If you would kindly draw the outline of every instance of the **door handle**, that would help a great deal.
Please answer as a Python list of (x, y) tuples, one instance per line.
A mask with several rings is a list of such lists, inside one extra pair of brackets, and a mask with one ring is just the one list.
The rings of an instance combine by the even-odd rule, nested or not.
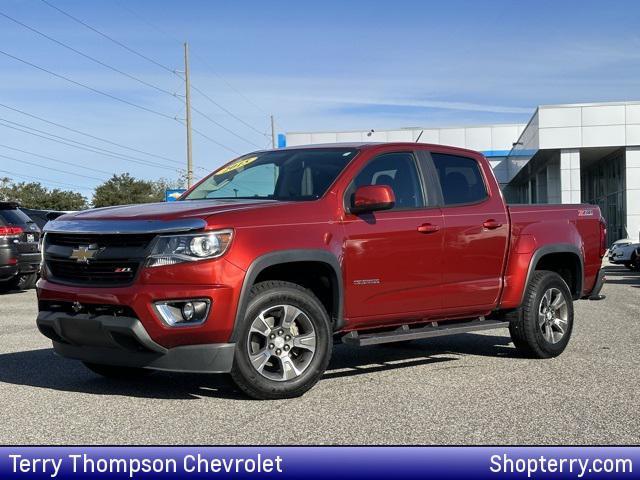
[(432, 233), (434, 233), (440, 230), (440, 228), (438, 225), (434, 225), (429, 223), (426, 223), (421, 225), (417, 228), (418, 232), (427, 234)]
[(496, 229), (502, 226), (502, 223), (496, 221), (492, 219), (488, 219), (490, 220), (486, 220), (483, 224), (483, 227), (490, 230), (495, 229)]

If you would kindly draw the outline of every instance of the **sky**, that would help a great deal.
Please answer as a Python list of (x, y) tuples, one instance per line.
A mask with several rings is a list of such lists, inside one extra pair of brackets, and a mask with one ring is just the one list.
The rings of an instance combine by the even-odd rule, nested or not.
[(278, 132), (445, 126), (527, 122), (538, 104), (640, 100), (640, 1), (402, 1), (324, 1), (64, 0), (1, 0), (0, 5), (0, 175), (19, 181), (38, 181), (51, 188), (73, 189), (90, 197), (92, 189), (115, 173), (128, 172), (139, 179), (176, 178), (186, 164), (186, 148), (182, 42), (189, 42), (192, 89), (193, 151), (196, 178), (234, 157), (270, 145), (269, 115), (274, 114)]

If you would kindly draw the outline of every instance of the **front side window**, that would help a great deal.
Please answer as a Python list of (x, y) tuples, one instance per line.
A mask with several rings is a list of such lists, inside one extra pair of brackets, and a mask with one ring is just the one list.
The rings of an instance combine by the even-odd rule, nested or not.
[(478, 162), (470, 158), (438, 153), (431, 154), (437, 172), (445, 205), (451, 205), (473, 203), (479, 202), (487, 198), (487, 193)]
[(408, 152), (383, 154), (370, 161), (356, 177), (351, 188), (351, 194), (357, 187), (372, 185), (387, 185), (393, 190), (396, 200), (394, 209), (420, 208), (425, 206), (422, 191), (420, 178), (418, 173), (414, 156)]
[(357, 149), (333, 148), (331, 149), (298, 149), (261, 152), (241, 157), (217, 170), (185, 197), (180, 200), (225, 199), (241, 198), (248, 199), (267, 199), (289, 201), (315, 200), (322, 196), (349, 162), (357, 155)]

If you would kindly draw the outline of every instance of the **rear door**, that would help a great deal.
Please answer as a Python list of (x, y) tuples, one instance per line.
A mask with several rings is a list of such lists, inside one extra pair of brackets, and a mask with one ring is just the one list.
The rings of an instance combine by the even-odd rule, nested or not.
[(493, 177), (489, 178), (490, 172), (483, 171), (483, 165), (475, 158), (454, 154), (432, 152), (431, 156), (441, 193), (441, 201), (444, 223), (443, 309), (448, 313), (462, 314), (491, 309), (496, 305), (502, 286), (502, 275), (509, 235), (508, 216), (499, 188)]
[(370, 160), (356, 176), (346, 193), (345, 204), (349, 204), (351, 196), (357, 187), (367, 185), (389, 185), (395, 193), (396, 201), (394, 209), (358, 215), (347, 213), (344, 222), (345, 236), (344, 255), (345, 283), (349, 291), (345, 298), (345, 314), (351, 326), (370, 326), (391, 323), (398, 319), (422, 318), (424, 313), (442, 308), (439, 292), (442, 280), (443, 223), (434, 188), (425, 187), (415, 152), (409, 151), (381, 154)]

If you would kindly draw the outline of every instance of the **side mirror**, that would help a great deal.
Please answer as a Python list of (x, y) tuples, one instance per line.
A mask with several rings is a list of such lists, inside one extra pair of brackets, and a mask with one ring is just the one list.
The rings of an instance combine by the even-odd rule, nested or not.
[(351, 213), (357, 214), (385, 210), (393, 208), (395, 204), (395, 196), (393, 190), (388, 185), (370, 185), (357, 188), (353, 196), (352, 204), (350, 209)]

